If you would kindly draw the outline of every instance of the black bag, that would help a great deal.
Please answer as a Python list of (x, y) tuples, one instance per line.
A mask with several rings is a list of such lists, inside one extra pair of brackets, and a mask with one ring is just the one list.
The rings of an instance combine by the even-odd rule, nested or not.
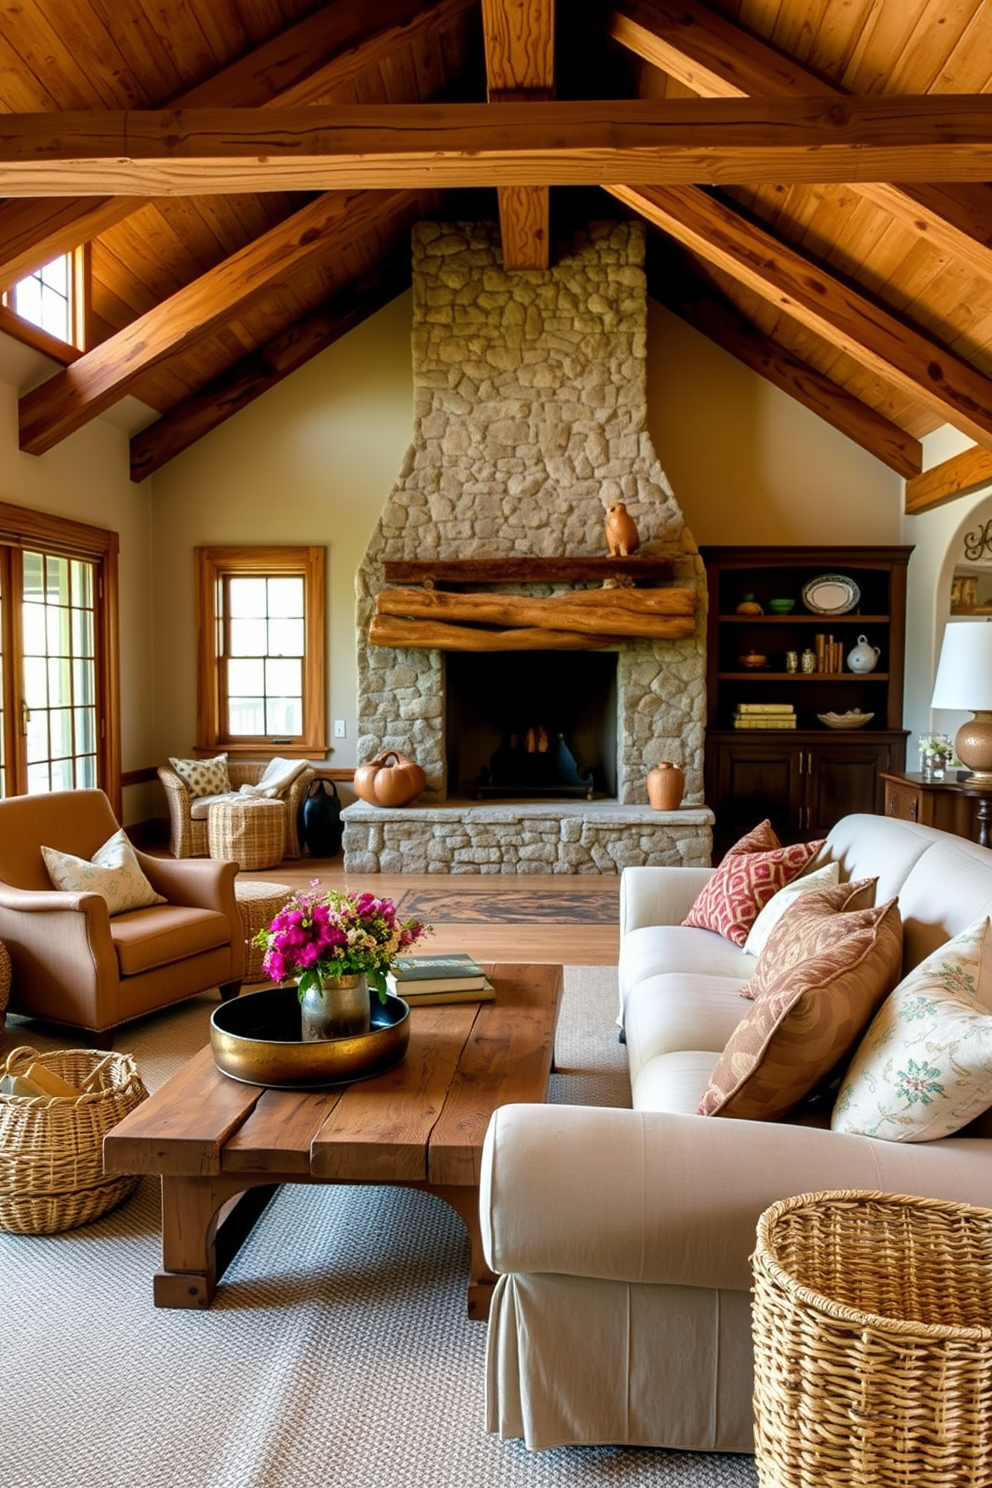
[[(310, 855), (314, 857), (333, 857), (341, 850), (343, 834), (343, 824), (341, 820), (341, 804), (334, 781), (315, 779), (311, 784), (307, 794), (300, 806), (299, 820), (300, 832)], [(328, 785), (333, 795), (327, 795)]]

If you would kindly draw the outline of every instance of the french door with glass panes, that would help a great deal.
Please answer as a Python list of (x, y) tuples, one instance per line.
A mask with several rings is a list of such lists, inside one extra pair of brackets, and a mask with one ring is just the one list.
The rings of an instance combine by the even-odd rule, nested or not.
[(80, 551), (79, 533), (100, 533), (96, 546), (116, 548), (115, 534), (39, 516), (35, 542), (23, 531), (20, 542), (5, 541), (3, 515), (18, 512), (18, 525), (25, 526), (20, 508), (0, 508), (0, 796), (100, 786), (119, 804), (118, 728), (107, 712), (116, 673), (116, 646), (108, 634), (107, 553)]

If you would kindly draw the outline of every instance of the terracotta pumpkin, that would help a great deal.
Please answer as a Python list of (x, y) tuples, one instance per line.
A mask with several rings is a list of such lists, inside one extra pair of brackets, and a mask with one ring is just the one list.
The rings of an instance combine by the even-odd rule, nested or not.
[(413, 760), (394, 751), (389, 751), (383, 755), (362, 764), (355, 770), (354, 783), (356, 794), (367, 803), (382, 807), (398, 807), (408, 804), (422, 792), (426, 785), (426, 774), (422, 767)]

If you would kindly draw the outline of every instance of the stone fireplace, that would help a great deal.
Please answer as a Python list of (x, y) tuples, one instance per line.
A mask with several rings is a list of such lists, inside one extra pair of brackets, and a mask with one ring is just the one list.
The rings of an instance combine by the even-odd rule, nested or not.
[[(710, 863), (712, 813), (702, 806), (705, 591), (702, 563), (646, 431), (644, 234), (641, 223), (594, 223), (576, 236), (549, 271), (505, 272), (495, 223), (420, 223), (413, 231), (415, 435), (364, 556), (357, 580), (359, 760), (394, 750), (417, 759), (427, 773), (428, 787), (414, 805), (391, 811), (356, 802), (343, 812), (345, 869), (358, 872), (597, 873), (643, 863)], [(490, 584), (491, 591), (545, 597), (576, 587), (548, 582), (540, 560), (606, 557), (605, 510), (622, 500), (641, 535), (636, 557), (667, 559), (672, 583), (695, 595), (695, 620), (681, 639), (633, 638), (571, 650), (534, 648), (449, 650), (440, 645), (373, 645), (368, 638), (389, 563), (443, 559), (519, 560), (525, 581)], [(686, 790), (680, 811), (660, 813), (647, 806), (645, 773), (659, 759), (673, 759), (686, 770)], [(563, 745), (575, 780), (558, 781), (550, 759)]]

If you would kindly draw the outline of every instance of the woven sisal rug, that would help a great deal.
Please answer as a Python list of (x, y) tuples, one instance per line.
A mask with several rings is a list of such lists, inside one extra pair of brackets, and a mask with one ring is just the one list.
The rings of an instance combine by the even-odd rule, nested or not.
[[(160, 1260), (158, 1191), (154, 1180), (144, 1180), (132, 1198), (103, 1220), (57, 1237), (0, 1236), (0, 1305), (5, 1339), (0, 1354), (0, 1461), (5, 1488), (495, 1488), (754, 1488), (753, 1459), (615, 1448), (564, 1448), (537, 1454), (484, 1431), (484, 1326), (465, 1318), (466, 1237), (457, 1217), (440, 1200), (402, 1188), (294, 1186), (281, 1190), (228, 1270), (213, 1307), (206, 1313), (159, 1311), (152, 1306), (151, 1278)], [(625, 1057), (615, 1032), (616, 978), (614, 970), (568, 967), (552, 1100), (629, 1105)], [(116, 1045), (134, 1050), (146, 1083), (154, 1088), (205, 1042), (213, 999), (206, 996), (127, 1026)], [(8, 1019), (6, 1049), (24, 1043), (50, 1050), (73, 1042), (20, 1019)]]

